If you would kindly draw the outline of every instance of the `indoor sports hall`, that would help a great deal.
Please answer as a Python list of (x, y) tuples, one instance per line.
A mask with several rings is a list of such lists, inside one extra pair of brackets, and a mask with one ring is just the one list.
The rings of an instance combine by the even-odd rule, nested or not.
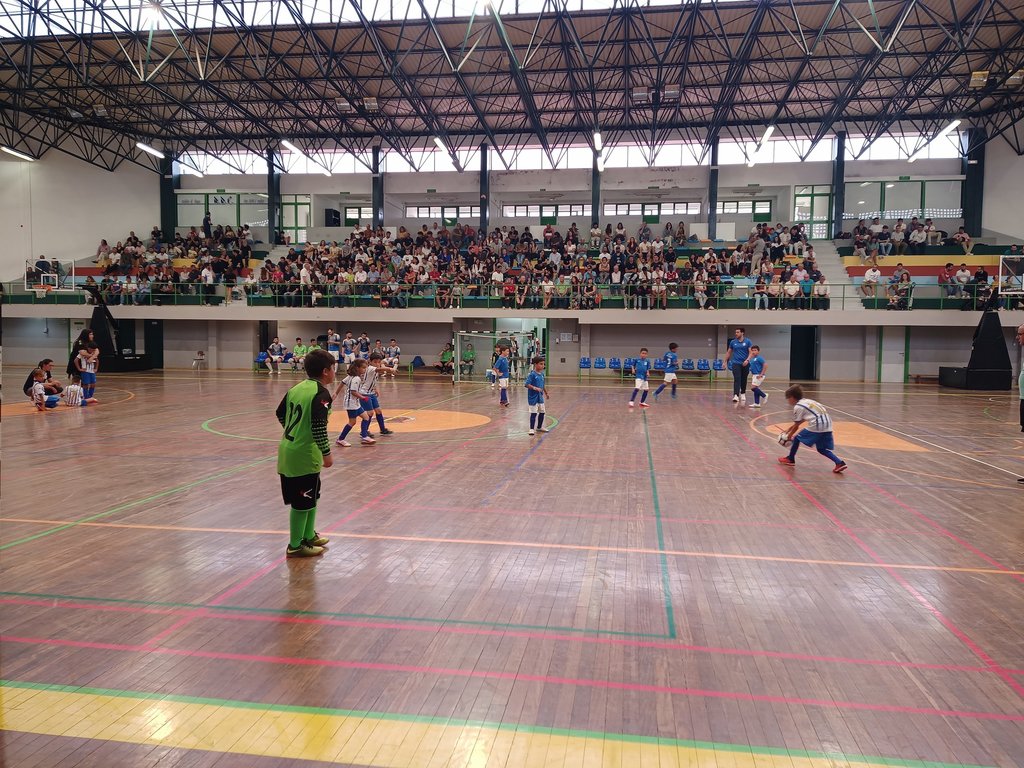
[(16, 768), (564, 767), (667, 768), (1021, 768), (1024, 764), (1024, 225), (1024, 23), (1012, 2), (648, 0), (171, 0), (96, 4), (71, 1), (0, 7), (0, 198), (3, 430), (0, 482), (0, 765)]

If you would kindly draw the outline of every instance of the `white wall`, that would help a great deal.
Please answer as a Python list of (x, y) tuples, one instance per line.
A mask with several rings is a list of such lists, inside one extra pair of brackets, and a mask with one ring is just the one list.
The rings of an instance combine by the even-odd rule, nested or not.
[(853, 381), (874, 380), (877, 372), (873, 369), (869, 370), (866, 361), (865, 333), (877, 334), (876, 329), (866, 329), (862, 327), (828, 326), (820, 326), (820, 337), (819, 380), (826, 381), (848, 380)]
[(1002, 139), (997, 139), (986, 144), (984, 196), (982, 222), (983, 231), (999, 234), (1019, 242), (1024, 239), (1024, 218), (1021, 214), (1021, 195), (1024, 190), (1024, 157), (1018, 156), (1010, 145)]
[[(55, 361), (55, 371), (63, 371), (70, 355), (69, 319), (20, 318), (3, 318), (3, 363), (8, 373), (13, 368), (32, 367), (42, 359), (49, 357)], [(62, 372), (57, 378), (64, 377)]]
[(104, 238), (113, 244), (133, 230), (144, 238), (160, 220), (158, 175), (131, 163), (124, 163), (113, 174), (55, 150), (51, 150), (38, 161), (31, 163), (12, 158), (0, 160), (0, 240), (5, 246), (0, 253), (0, 279), (7, 280), (23, 277), (24, 260), (42, 255), (72, 260), (94, 255), (100, 239)]

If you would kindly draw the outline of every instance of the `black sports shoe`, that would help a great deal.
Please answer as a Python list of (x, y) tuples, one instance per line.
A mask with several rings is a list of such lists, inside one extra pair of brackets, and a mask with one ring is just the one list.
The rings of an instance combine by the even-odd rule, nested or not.
[(386, 428), (380, 430), (379, 434), (384, 436), (393, 434), (395, 433), (391, 430)]

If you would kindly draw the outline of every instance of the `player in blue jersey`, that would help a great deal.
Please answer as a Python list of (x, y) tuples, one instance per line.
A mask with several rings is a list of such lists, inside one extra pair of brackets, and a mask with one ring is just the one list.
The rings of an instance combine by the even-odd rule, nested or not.
[(768, 394), (764, 392), (761, 386), (767, 374), (767, 364), (764, 358), (761, 354), (759, 346), (753, 345), (751, 348), (751, 355), (749, 366), (751, 377), (751, 390), (754, 397), (754, 403), (749, 407), (754, 408), (761, 408), (762, 402), (767, 402), (768, 398)]
[(746, 404), (746, 397), (747, 379), (750, 371), (749, 364), (751, 353), (752, 342), (745, 337), (745, 329), (740, 327), (735, 329), (734, 338), (729, 340), (728, 344), (727, 361), (733, 375), (734, 385), (734, 392), (732, 402)]
[(633, 367), (633, 371), (635, 379), (635, 387), (632, 393), (629, 403), (630, 408), (634, 407), (636, 399), (638, 393), (642, 392), (640, 403), (641, 408), (651, 407), (645, 402), (649, 393), (649, 374), (652, 367), (652, 363), (648, 356), (648, 349), (645, 347), (640, 349), (640, 356), (635, 363)]
[(671, 384), (671, 395), (673, 399), (677, 397), (677, 373), (679, 365), (679, 360), (677, 352), (678, 344), (672, 342), (669, 346), (669, 350), (664, 356), (665, 364), (664, 382), (654, 391), (654, 398), (656, 402), (660, 394), (663, 392), (667, 385)]
[(347, 332), (345, 338), (340, 341), (343, 356), (342, 361), (345, 365), (349, 365), (355, 361), (355, 353), (357, 342), (353, 337), (351, 332)]
[(528, 391), (528, 400), (530, 415), (530, 424), (529, 435), (535, 435), (537, 429), (541, 432), (549, 432), (548, 428), (544, 427), (545, 409), (545, 400), (548, 395), (546, 388), (544, 371), (545, 365), (545, 359), (541, 356), (534, 356), (532, 360), (532, 369), (526, 377), (525, 384)]
[(508, 390), (510, 370), (510, 349), (507, 347), (499, 347), (499, 354), (494, 363), (492, 370), (500, 390), (500, 405), (503, 407), (509, 407), (508, 394)]

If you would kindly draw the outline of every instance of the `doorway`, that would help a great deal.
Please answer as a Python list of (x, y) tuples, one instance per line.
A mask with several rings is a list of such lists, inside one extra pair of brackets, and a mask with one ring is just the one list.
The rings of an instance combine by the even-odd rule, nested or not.
[(820, 330), (819, 326), (791, 326), (790, 379), (796, 381), (817, 381), (819, 372)]
[(157, 369), (162, 369), (164, 366), (164, 343), (163, 320), (144, 320), (144, 348), (151, 367)]

